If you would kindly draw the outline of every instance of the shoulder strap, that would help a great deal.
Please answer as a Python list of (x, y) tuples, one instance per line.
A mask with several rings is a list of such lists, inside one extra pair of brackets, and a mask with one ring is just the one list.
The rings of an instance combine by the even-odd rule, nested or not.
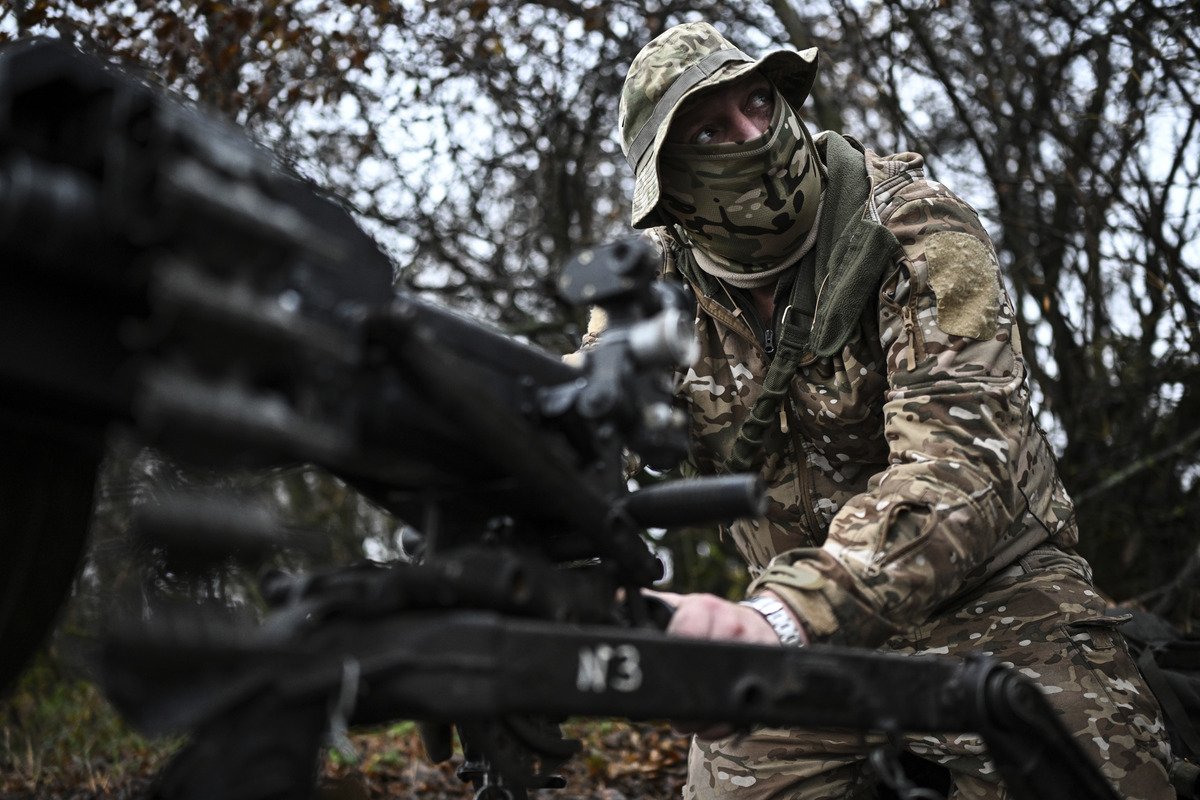
[(805, 295), (813, 295), (812, 282), (801, 279), (812, 270), (811, 257), (805, 257), (799, 265), (800, 273), (793, 282), (789, 303), (783, 311), (777, 331), (776, 351), (769, 366), (762, 391), (752, 407), (749, 415), (744, 421), (727, 462), (730, 472), (748, 472), (762, 447), (766, 429), (775, 419), (792, 379), (801, 365), (813, 360), (808, 351), (809, 334), (813, 323), (812, 310), (815, 305), (815, 296), (810, 298)]

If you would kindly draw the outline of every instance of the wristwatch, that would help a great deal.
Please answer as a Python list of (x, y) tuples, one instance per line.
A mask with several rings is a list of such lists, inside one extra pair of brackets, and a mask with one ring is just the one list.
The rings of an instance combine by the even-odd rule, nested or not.
[(799, 627), (790, 613), (780, 601), (766, 596), (752, 596), (740, 602), (740, 604), (751, 608), (761, 614), (771, 626), (782, 644), (787, 645), (802, 646), (804, 642)]

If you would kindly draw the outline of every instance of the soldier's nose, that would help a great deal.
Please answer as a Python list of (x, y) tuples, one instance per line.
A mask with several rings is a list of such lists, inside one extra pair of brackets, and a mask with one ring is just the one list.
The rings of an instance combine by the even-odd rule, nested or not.
[(761, 120), (739, 112), (733, 119), (731, 128), (732, 140), (739, 144), (747, 142), (760, 136), (766, 131), (767, 125)]

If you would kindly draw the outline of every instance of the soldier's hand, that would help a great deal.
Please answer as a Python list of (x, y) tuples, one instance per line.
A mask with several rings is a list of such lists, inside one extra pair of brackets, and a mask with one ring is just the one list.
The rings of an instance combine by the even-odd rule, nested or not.
[(658, 597), (675, 609), (666, 633), (692, 638), (735, 641), (744, 643), (779, 644), (779, 638), (765, 618), (755, 610), (710, 594), (690, 594), (684, 595), (666, 592), (646, 591), (649, 595)]
[[(753, 609), (709, 594), (690, 594), (684, 595), (666, 592), (646, 591), (649, 595), (657, 597), (675, 609), (666, 633), (685, 637), (759, 644), (780, 645), (779, 637), (763, 616)], [(685, 734), (693, 734), (701, 739), (717, 739), (732, 735), (737, 729), (730, 724), (692, 723), (676, 721), (672, 724), (676, 731)]]

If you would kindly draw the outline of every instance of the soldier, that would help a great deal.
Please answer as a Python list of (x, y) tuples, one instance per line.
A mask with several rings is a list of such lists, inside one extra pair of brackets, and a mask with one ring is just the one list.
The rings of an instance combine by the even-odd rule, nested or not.
[[(677, 609), (670, 630), (681, 635), (794, 645), (815, 642), (871, 647), (911, 654), (990, 654), (1039, 683), (1078, 739), (1125, 798), (1171, 798), (1162, 718), (1092, 584), (1090, 566), (1072, 549), (1079, 539), (1072, 508), (1044, 437), (1036, 426), (1012, 308), (989, 237), (971, 206), (925, 175), (919, 154), (880, 155), (835, 132), (812, 136), (798, 115), (817, 70), (817, 50), (772, 52), (756, 62), (703, 22), (671, 28), (646, 46), (630, 66), (620, 102), (620, 135), (635, 176), (632, 222), (661, 248), (664, 274), (683, 281), (694, 290), (700, 355), (683, 378), (693, 449), (690, 467), (706, 474), (757, 470), (769, 485), (766, 517), (738, 522), (728, 530), (755, 577), (741, 605), (704, 595), (670, 596)], [(694, 739), (685, 797), (822, 798), (872, 796), (874, 779), (858, 736), (762, 728), (740, 737)], [(1006, 796), (977, 736), (908, 736), (908, 755), (941, 765), (952, 798), (1000, 798)]]

